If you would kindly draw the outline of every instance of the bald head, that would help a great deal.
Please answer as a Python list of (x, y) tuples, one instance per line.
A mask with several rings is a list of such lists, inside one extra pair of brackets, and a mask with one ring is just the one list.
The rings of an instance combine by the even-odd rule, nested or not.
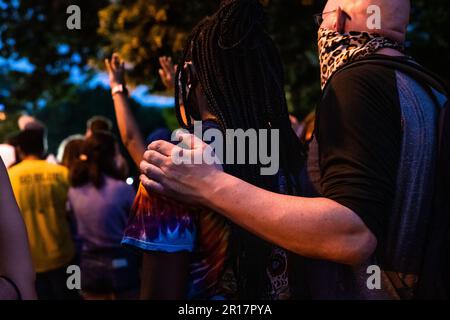
[[(404, 42), (406, 35), (406, 30), (409, 22), (410, 12), (410, 0), (329, 0), (327, 3), (323, 12), (328, 13), (323, 16), (324, 20), (322, 27), (328, 29), (335, 30), (342, 33), (352, 31), (367, 31), (373, 33), (378, 33), (384, 36), (400, 42)], [(368, 23), (369, 18), (372, 16), (373, 12), (368, 12), (368, 8), (374, 5), (380, 8), (381, 29), (377, 29), (369, 28)]]

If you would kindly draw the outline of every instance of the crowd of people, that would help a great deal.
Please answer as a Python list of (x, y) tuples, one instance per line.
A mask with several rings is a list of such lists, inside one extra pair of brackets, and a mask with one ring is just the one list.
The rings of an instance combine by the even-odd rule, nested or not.
[[(57, 163), (55, 158), (47, 156), (46, 147), (45, 126), (36, 119), (26, 116), (19, 119), (19, 123), (25, 122), (20, 131), (13, 139), (16, 162), (9, 165), (8, 172), (12, 187), (26, 227), (33, 265), (36, 275), (36, 290), (38, 299), (78, 299), (80, 294), (87, 299), (137, 298), (139, 285), (139, 260), (136, 255), (122, 248), (121, 241), (135, 195), (134, 188), (123, 181), (128, 175), (127, 164), (119, 152), (118, 143), (111, 132), (112, 122), (104, 117), (94, 117), (87, 122), (86, 134), (68, 137), (61, 145)], [(67, 288), (67, 268), (71, 265), (79, 265), (82, 273), (82, 293)]]
[[(265, 12), (258, 0), (223, 0), (215, 13), (201, 21), (192, 31), (179, 64), (175, 66), (170, 58), (161, 57), (159, 73), (165, 86), (174, 92), (176, 116), (183, 131), (175, 134), (161, 128), (145, 139), (130, 108), (124, 63), (117, 54), (106, 60), (120, 141), (113, 136), (111, 120), (99, 116), (89, 119), (85, 134), (70, 136), (62, 142), (56, 158), (47, 155), (45, 125), (26, 115), (19, 120), (20, 132), (9, 139), (4, 149), (7, 169), (0, 162), (0, 299), (198, 299), (253, 299), (276, 300), (299, 299), (384, 299), (449, 298), (450, 210), (448, 199), (450, 180), (448, 91), (442, 81), (405, 54), (404, 47), (411, 4), (406, 0), (376, 0), (383, 13), (383, 27), (375, 32), (367, 28), (367, 7), (374, 1), (329, 0), (322, 14), (317, 15), (322, 95), (315, 112), (301, 122), (289, 114), (285, 95), (283, 64), (274, 42), (264, 30)], [(200, 141), (192, 127), (200, 120), (203, 130), (277, 130), (280, 139), (268, 148), (279, 151), (280, 169), (276, 175), (265, 176), (260, 173), (264, 163), (176, 163), (173, 155), (182, 153), (194, 159), (211, 150), (212, 141)], [(72, 290), (67, 285), (67, 268), (71, 265), (81, 266), (81, 290)], [(130, 165), (140, 168), (140, 184), (137, 191), (125, 182)], [(370, 266), (380, 268), (379, 285), (367, 286)], [(118, 150), (121, 141), (134, 162), (129, 165)]]

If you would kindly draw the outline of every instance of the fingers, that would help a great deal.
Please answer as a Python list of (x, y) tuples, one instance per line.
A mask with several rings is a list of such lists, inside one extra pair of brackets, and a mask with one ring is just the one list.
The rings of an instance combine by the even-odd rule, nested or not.
[(150, 179), (143, 174), (140, 176), (140, 180), (142, 184), (146, 189), (146, 190), (156, 193), (163, 195), (168, 193), (167, 192), (163, 186), (159, 183)]
[(166, 74), (172, 74), (174, 69), (171, 57), (163, 56), (158, 59), (163, 70)]
[(196, 136), (192, 134), (188, 133), (187, 134), (185, 130), (179, 130), (175, 133), (177, 140), (178, 140), (182, 142), (188, 148), (192, 150), (199, 149), (203, 149), (204, 146), (206, 146), (206, 143), (204, 142)]
[(164, 173), (158, 166), (146, 161), (142, 161), (140, 164), (140, 169), (141, 173), (148, 177), (148, 178), (157, 182), (161, 182), (164, 178)]
[(165, 60), (166, 58), (165, 56), (161, 56), (160, 58), (159, 56), (159, 61), (160, 65), (164, 72), (165, 70), (166, 72), (166, 64)]
[(115, 72), (119, 70), (124, 70), (125, 66), (125, 62), (121, 59), (118, 53), (113, 53), (111, 60), (108, 62), (110, 67), (111, 72)]
[(156, 152), (165, 157), (169, 157), (173, 155), (174, 152), (181, 152), (182, 150), (181, 148), (169, 142), (165, 141), (155, 141), (148, 146), (148, 150), (151, 151)]
[(157, 151), (153, 150), (148, 150), (144, 153), (143, 157), (144, 161), (140, 164), (142, 165), (140, 166), (146, 166), (143, 168), (141, 167), (141, 170), (143, 169), (147, 169), (149, 167), (145, 164), (147, 163), (152, 165), (155, 166), (160, 169), (163, 167), (170, 161), (169, 157)]
[(167, 74), (165, 73), (163, 69), (159, 69), (158, 71), (161, 79), (163, 83), (166, 87), (168, 86), (169, 82), (167, 78)]
[(140, 180), (143, 186), (148, 190), (159, 194), (166, 195), (168, 194), (168, 191), (163, 187), (162, 183), (165, 177), (164, 173), (159, 166), (162, 166), (165, 161), (165, 157), (155, 151), (147, 151), (144, 155), (144, 160), (140, 164), (140, 170), (142, 174), (140, 176)]
[(110, 73), (111, 71), (111, 67), (109, 59), (105, 59), (105, 63), (107, 72)]

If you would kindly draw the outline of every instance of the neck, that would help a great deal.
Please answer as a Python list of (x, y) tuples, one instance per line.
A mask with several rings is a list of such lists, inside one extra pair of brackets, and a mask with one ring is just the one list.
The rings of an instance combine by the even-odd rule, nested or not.
[(41, 158), (35, 155), (28, 155), (26, 156), (25, 156), (21, 159), (26, 160), (42, 160)]
[(201, 117), (203, 121), (208, 120), (217, 120), (217, 119), (212, 113), (208, 111), (203, 111), (205, 112), (201, 112)]

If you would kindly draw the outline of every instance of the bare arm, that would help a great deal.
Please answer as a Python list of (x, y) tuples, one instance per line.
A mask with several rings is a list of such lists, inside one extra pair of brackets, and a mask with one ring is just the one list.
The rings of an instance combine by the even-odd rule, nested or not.
[[(121, 93), (113, 95), (114, 106), (119, 130), (122, 142), (130, 154), (137, 167), (142, 160), (142, 156), (146, 149), (146, 146), (138, 125), (135, 118), (130, 109), (128, 98), (125, 94)], [(125, 87), (125, 72), (124, 63), (117, 54), (113, 54), (112, 60), (105, 59), (105, 63), (109, 76), (111, 88), (121, 84)], [(169, 57), (164, 56), (159, 58), (160, 65), (159, 74), (163, 83), (168, 90), (173, 90), (175, 74), (177, 66), (173, 64), (172, 59)]]
[[(375, 237), (358, 216), (351, 210), (330, 199), (293, 197), (274, 193), (256, 187), (223, 172), (213, 165), (201, 164), (193, 165), (189, 164), (175, 165), (171, 155), (179, 153), (181, 149), (167, 142), (159, 141), (152, 144), (144, 156), (144, 160), (141, 164), (141, 180), (146, 188), (170, 196), (181, 201), (188, 201), (192, 203), (205, 205), (218, 212), (260, 237), (303, 256), (322, 259), (346, 264), (355, 265), (365, 262), (374, 252), (377, 242)], [(194, 149), (183, 152), (193, 153), (201, 152), (209, 146), (200, 141)]]
[(308, 198), (289, 196), (273, 193), (256, 187), (223, 172), (219, 172), (212, 176), (208, 184), (210, 189), (205, 188), (206, 193), (203, 197), (207, 205), (258, 236), (300, 255), (312, 258), (324, 259), (340, 263), (355, 265), (367, 260), (375, 249), (376, 239), (356, 214), (349, 209), (331, 200), (324, 198)]
[[(115, 112), (118, 126), (122, 142), (128, 151), (133, 160), (138, 166), (142, 159), (142, 156), (145, 151), (145, 143), (135, 118), (131, 111), (127, 95), (123, 93), (115, 93), (113, 97)], [(121, 85), (125, 86), (124, 73), (124, 63), (120, 59), (118, 55), (114, 54), (111, 60), (112, 61), (106, 60), (105, 61), (109, 75), (111, 88), (113, 88), (117, 85)]]
[(140, 161), (142, 161), (142, 157), (145, 150), (145, 143), (143, 138), (141, 134), (137, 123), (134, 116), (131, 112), (128, 101), (128, 97), (124, 94), (120, 93), (113, 96), (114, 105), (116, 116), (118, 126), (122, 142), (126, 148), (136, 165), (139, 165)]
[[(3, 162), (0, 158), (0, 274), (9, 278), (16, 284), (21, 293), (23, 299), (36, 299), (34, 284), (35, 278), (35, 273), (32, 264), (26, 229), (12, 191), (11, 185), (5, 168)], [(14, 289), (9, 283), (0, 279), (0, 299), (18, 299)]]

